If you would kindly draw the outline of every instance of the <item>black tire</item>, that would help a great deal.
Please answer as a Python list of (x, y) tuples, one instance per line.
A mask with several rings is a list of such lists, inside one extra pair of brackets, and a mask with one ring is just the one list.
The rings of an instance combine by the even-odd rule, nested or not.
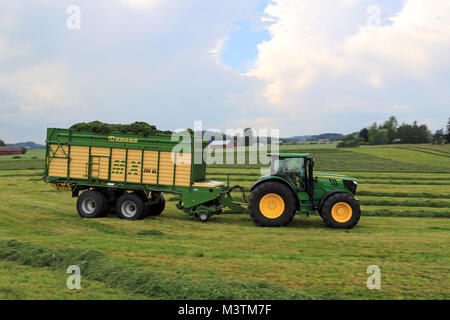
[(323, 213), (322, 215), (323, 207), (319, 209), (318, 212), (319, 216), (323, 219)]
[(126, 190), (121, 189), (117, 189), (113, 191), (112, 198), (108, 198), (108, 209), (107, 214), (116, 214), (116, 208), (118, 197), (119, 199), (121, 195), (128, 194), (128, 191)]
[(209, 212), (201, 212), (198, 217), (199, 217), (199, 218), (202, 222), (206, 222), (209, 218), (210, 217), (208, 213)]
[[(353, 197), (346, 193), (339, 193), (332, 195), (327, 199), (325, 201), (322, 208), (321, 213), (323, 220), (328, 227), (334, 228), (338, 228), (349, 229), (355, 226), (358, 222), (361, 216), (361, 212), (359, 204)], [(335, 214), (333, 216), (333, 209), (336, 205), (340, 206), (340, 203), (345, 203), (351, 208), (351, 212), (345, 212), (345, 204), (344, 207), (344, 215), (341, 215), (339, 220), (339, 214), (340, 213), (336, 212), (340, 208), (335, 208)]]
[(145, 214), (145, 205), (143, 200), (141, 196), (135, 193), (130, 193), (128, 194), (124, 194), (121, 196), (119, 198), (116, 205), (116, 212), (121, 219), (131, 220), (135, 220), (142, 219)]
[[(259, 185), (253, 190), (249, 199), (249, 203), (248, 207), (251, 218), (256, 225), (268, 227), (280, 227), (288, 225), (292, 220), (297, 209), (297, 202), (291, 189), (287, 186), (278, 182), (268, 181), (270, 182), (265, 182)], [(274, 194), (281, 198), (284, 204), (284, 209), (279, 216), (271, 218), (261, 212), (261, 208), (260, 205), (261, 201), (265, 196), (270, 194)]]
[(164, 210), (165, 206), (165, 200), (163, 195), (161, 193), (160, 195), (160, 200), (158, 203), (154, 204), (148, 206), (148, 215), (151, 216), (157, 216), (161, 214)]
[(111, 208), (111, 206), (109, 198), (105, 193), (101, 192), (99, 192), (103, 198), (104, 202), (104, 208), (101, 217), (105, 217), (107, 215)]
[(106, 214), (107, 206), (107, 201), (105, 196), (101, 192), (92, 190), (89, 190), (84, 192), (78, 197), (77, 202), (77, 210), (79, 215), (84, 218), (96, 218), (104, 216)]

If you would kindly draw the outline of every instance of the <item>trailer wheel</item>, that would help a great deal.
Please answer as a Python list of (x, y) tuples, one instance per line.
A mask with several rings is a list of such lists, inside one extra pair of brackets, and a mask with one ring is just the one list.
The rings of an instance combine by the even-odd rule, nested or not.
[(199, 214), (199, 218), (202, 222), (206, 222), (209, 218), (209, 216), (208, 212), (202, 212)]
[(111, 206), (109, 198), (106, 194), (100, 191), (99, 192), (103, 198), (104, 202), (104, 208), (102, 214), (101, 212), (101, 217), (106, 217), (111, 208)]
[(161, 193), (160, 198), (160, 202), (157, 203), (149, 206), (148, 209), (148, 215), (153, 216), (157, 216), (161, 214), (164, 210), (165, 206), (165, 200), (163, 195)]
[(84, 218), (96, 218), (104, 216), (106, 213), (107, 205), (106, 198), (101, 192), (90, 190), (84, 192), (78, 197), (77, 202), (77, 210), (79, 215)]
[(340, 228), (349, 229), (355, 226), (358, 222), (360, 218), (361, 214), (360, 208), (359, 204), (353, 197), (346, 193), (336, 193), (338, 194), (331, 195), (325, 202), (322, 208), (321, 215), (325, 223), (328, 227), (335, 228)]
[(126, 194), (119, 197), (116, 206), (116, 211), (119, 217), (119, 218), (129, 220), (136, 220), (144, 218), (145, 209), (145, 205), (143, 199), (139, 195), (134, 193)]
[(285, 226), (291, 222), (295, 214), (296, 209), (296, 200), (290, 188), (283, 184), (278, 182), (269, 181), (258, 185), (252, 192), (250, 197), (248, 206), (250, 215), (254, 223), (260, 226), (275, 227)]

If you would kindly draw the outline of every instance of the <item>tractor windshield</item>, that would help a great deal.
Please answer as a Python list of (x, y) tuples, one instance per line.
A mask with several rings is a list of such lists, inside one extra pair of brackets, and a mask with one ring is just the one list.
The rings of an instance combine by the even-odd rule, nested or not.
[(305, 185), (305, 168), (304, 170), (305, 163), (304, 158), (283, 158), (273, 157), (272, 159), (271, 174), (280, 176), (290, 180), (295, 185), (300, 189), (303, 189)]

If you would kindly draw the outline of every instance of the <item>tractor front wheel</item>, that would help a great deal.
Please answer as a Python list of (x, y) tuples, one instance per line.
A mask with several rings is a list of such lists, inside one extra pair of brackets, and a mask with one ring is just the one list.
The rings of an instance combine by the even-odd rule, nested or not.
[(296, 200), (293, 193), (290, 188), (283, 184), (278, 182), (269, 181), (259, 185), (253, 190), (249, 199), (249, 204), (248, 206), (250, 215), (254, 223), (260, 226), (275, 227), (280, 227), (285, 226), (291, 222), (296, 212)]
[(321, 211), (321, 215), (325, 223), (328, 227), (335, 228), (340, 228), (349, 229), (355, 226), (358, 222), (360, 218), (361, 214), (360, 208), (359, 204), (353, 197), (346, 193), (339, 193), (332, 195), (327, 199), (326, 199)]

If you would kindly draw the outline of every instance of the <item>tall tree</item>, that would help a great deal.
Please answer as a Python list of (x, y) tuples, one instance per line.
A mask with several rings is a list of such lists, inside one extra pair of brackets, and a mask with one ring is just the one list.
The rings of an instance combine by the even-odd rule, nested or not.
[(433, 136), (432, 141), (433, 144), (436, 144), (441, 145), (443, 142), (445, 136), (444, 134), (444, 130), (442, 129), (438, 130), (437, 130)]
[(5, 146), (5, 145), (4, 141), (0, 139), (0, 146)]
[(364, 140), (364, 142), (368, 142), (369, 140), (369, 130), (367, 128), (363, 128), (359, 133), (358, 136)]
[(392, 116), (380, 127), (387, 130), (388, 142), (389, 143), (393, 143), (393, 142), (397, 137), (397, 131), (398, 123), (396, 118), (394, 117), (396, 116)]
[(400, 139), (402, 143), (429, 143), (431, 140), (431, 133), (428, 129), (426, 125), (418, 125), (416, 120), (412, 125), (406, 124), (402, 124), (397, 130), (397, 134)]
[(445, 138), (447, 141), (447, 143), (450, 143), (450, 118), (449, 116), (447, 127), (447, 132), (445, 136)]
[(373, 145), (376, 145), (387, 144), (389, 140), (388, 137), (388, 130), (386, 129), (371, 128), (371, 130), (369, 130), (369, 143)]

